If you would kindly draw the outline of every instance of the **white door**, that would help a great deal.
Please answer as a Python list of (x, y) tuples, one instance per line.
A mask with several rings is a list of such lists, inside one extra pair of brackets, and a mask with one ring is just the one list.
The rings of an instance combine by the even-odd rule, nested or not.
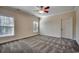
[(65, 38), (73, 39), (73, 18), (72, 17), (68, 17), (70, 18), (62, 19), (62, 37)]

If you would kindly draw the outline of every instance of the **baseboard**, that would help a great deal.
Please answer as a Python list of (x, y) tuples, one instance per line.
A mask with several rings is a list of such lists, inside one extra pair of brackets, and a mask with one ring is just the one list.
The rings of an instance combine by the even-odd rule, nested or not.
[(5, 44), (7, 43), (16, 41), (21, 40), (27, 38), (28, 38), (39, 35), (40, 34), (35, 34), (37, 35), (31, 35), (31, 36), (18, 39), (12, 40), (8, 40), (4, 42), (0, 42), (0, 45)]
[(61, 38), (61, 36), (53, 36), (49, 35), (39, 34), (41, 35), (53, 37), (57, 38)]
[(68, 39), (73, 40), (73, 39), (61, 37), (64, 39)]
[(76, 41), (78, 44), (79, 46), (79, 41), (77, 39)]

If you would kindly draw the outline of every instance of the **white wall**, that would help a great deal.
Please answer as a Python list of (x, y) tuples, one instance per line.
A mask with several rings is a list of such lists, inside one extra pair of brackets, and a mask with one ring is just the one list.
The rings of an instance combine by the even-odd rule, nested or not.
[(56, 37), (61, 37), (61, 30), (60, 32), (61, 26), (61, 22), (58, 16), (54, 16), (54, 18), (50, 17), (42, 18), (40, 21), (40, 34), (42, 35), (46, 35)]
[(76, 40), (79, 45), (79, 7), (76, 7)]
[(68, 17), (64, 19), (62, 19), (62, 37), (65, 38), (73, 39), (73, 17)]
[[(67, 18), (72, 18), (73, 20), (73, 28), (71, 29), (74, 29), (73, 32), (75, 32), (75, 31), (74, 27), (75, 29), (75, 24), (74, 26), (75, 22), (75, 16), (73, 10), (72, 12), (68, 12), (63, 14), (53, 16), (45, 17), (41, 18), (40, 21), (40, 34), (42, 35), (46, 35), (56, 37), (61, 37), (61, 19), (65, 22), (66, 19), (67, 21)], [(69, 34), (68, 31), (67, 33)], [(64, 26), (64, 23), (63, 24)], [(72, 33), (72, 35), (73, 35), (73, 34)], [(70, 36), (71, 36), (71, 35), (70, 34)], [(68, 35), (68, 37), (69, 37), (69, 36)]]

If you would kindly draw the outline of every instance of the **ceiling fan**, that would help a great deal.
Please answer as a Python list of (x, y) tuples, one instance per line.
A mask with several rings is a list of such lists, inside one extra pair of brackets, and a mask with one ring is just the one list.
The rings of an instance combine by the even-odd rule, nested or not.
[(41, 14), (48, 13), (49, 13), (49, 11), (50, 7), (48, 6), (36, 6), (37, 11), (36, 9), (35, 12), (37, 12)]

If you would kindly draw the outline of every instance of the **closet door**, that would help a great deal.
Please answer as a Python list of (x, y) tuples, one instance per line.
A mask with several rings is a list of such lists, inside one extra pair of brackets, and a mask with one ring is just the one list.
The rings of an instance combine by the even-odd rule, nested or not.
[(61, 27), (62, 25), (62, 32), (61, 30), (62, 34), (63, 39), (64, 38), (73, 39), (73, 18), (71, 17), (67, 18), (61, 20), (62, 24)]

